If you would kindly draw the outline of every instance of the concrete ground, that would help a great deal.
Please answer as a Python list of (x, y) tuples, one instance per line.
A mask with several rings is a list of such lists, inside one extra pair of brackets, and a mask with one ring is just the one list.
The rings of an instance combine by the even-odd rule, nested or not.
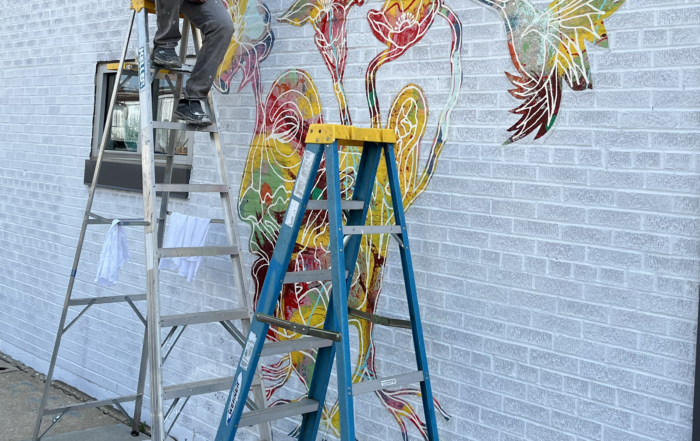
[[(44, 384), (41, 375), (0, 353), (0, 441), (22, 441), (31, 439), (43, 392)], [(108, 413), (117, 412), (112, 409), (94, 408), (68, 412), (41, 441), (132, 441), (151, 438), (144, 435), (137, 437), (131, 437), (129, 427)], [(52, 387), (47, 406), (51, 407), (80, 402), (79, 393), (67, 393), (68, 388)], [(44, 417), (41, 433), (50, 426), (53, 416)]]

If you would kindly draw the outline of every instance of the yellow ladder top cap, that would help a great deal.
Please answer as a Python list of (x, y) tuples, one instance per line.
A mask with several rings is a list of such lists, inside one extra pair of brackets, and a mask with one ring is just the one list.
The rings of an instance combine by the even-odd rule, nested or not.
[(306, 144), (325, 144), (332, 143), (337, 140), (341, 145), (351, 145), (362, 146), (364, 142), (391, 143), (396, 143), (396, 137), (394, 131), (389, 129), (382, 129), (364, 128), (335, 124), (311, 124), (306, 139)]
[(137, 11), (135, 12), (140, 12), (145, 7), (149, 13), (155, 13), (155, 3), (150, 0), (131, 0), (131, 4), (130, 9)]

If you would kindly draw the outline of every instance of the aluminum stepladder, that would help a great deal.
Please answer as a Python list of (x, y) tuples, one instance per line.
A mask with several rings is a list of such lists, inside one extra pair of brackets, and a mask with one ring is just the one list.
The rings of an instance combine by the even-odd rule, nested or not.
[[(315, 124), (310, 126), (306, 140), (306, 147), (259, 299), (254, 317), (215, 441), (233, 441), (239, 428), (296, 415), (303, 415), (298, 440), (313, 441), (317, 436), (334, 359), (337, 353), (337, 375), (341, 441), (355, 441), (353, 396), (414, 383), (420, 383), (428, 436), (431, 441), (438, 441), (438, 434), (410, 250), (394, 151), (395, 135), (391, 129), (364, 129), (341, 125)], [(382, 317), (348, 308), (347, 301), (363, 234), (391, 234), (398, 241), (407, 296), (410, 321)], [(264, 343), (270, 324), (309, 336), (293, 340), (298, 350), (318, 348), (317, 358), (307, 397), (287, 404), (253, 412), (242, 412), (261, 357), (275, 353), (268, 348), (276, 343)], [(378, 324), (411, 329), (416, 357), (417, 371), (353, 384), (350, 356), (348, 314)], [(323, 329), (317, 329), (272, 317), (284, 282), (332, 280), (332, 287)], [(305, 212), (314, 209), (328, 209), (331, 257), (330, 270), (299, 272), (287, 272), (290, 260)], [(386, 163), (396, 224), (387, 226), (365, 226), (382, 152)], [(339, 152), (339, 144), (362, 147), (362, 153), (351, 200), (341, 200)], [(309, 200), (323, 155), (326, 159), (327, 200)], [(343, 222), (343, 211), (348, 212), (345, 226)]]
[[(151, 440), (165, 441), (191, 396), (230, 390), (233, 377), (225, 377), (163, 387), (162, 368), (163, 364), (186, 328), (192, 325), (218, 322), (243, 347), (251, 322), (252, 308), (246, 294), (245, 269), (239, 252), (241, 247), (228, 185), (214, 96), (211, 91), (205, 104), (214, 122), (211, 126), (196, 126), (174, 122), (174, 113), (169, 121), (154, 121), (151, 84), (156, 74), (177, 76), (175, 85), (168, 79), (174, 99), (173, 111), (181, 93), (185, 75), (191, 72), (191, 66), (184, 65), (182, 70), (155, 69), (150, 65), (148, 27), (148, 13), (155, 13), (155, 4), (146, 0), (131, 0), (131, 16), (119, 63), (98, 155), (49, 369), (33, 436), (34, 441), (40, 440), (68, 411), (114, 404), (132, 423), (132, 435), (137, 435), (139, 430), (147, 371), (150, 376)], [(104, 297), (73, 298), (72, 293), (88, 224), (110, 224), (114, 221), (91, 212), (92, 205), (122, 74), (134, 68), (134, 63), (126, 63), (126, 56), (135, 19), (138, 27), (138, 55), (137, 70), (131, 74), (139, 76), (140, 127), (138, 143), (141, 150), (144, 218), (119, 220), (122, 225), (144, 227), (147, 293)], [(127, 302), (145, 326), (139, 376), (136, 394), (52, 408), (46, 406), (62, 336), (92, 305)], [(240, 308), (172, 315), (160, 315), (158, 264), (160, 258), (190, 256), (230, 256)], [(220, 193), (224, 219), (214, 219), (211, 223), (224, 223), (229, 245), (186, 248), (163, 248), (163, 243), (170, 192), (207, 192)], [(175, 135), (172, 131), (167, 144), (164, 180), (162, 184), (155, 184), (154, 130), (178, 130), (208, 132), (217, 150), (217, 166), (220, 182), (215, 184), (171, 184), (174, 160)], [(245, 403), (250, 409), (264, 409), (267, 405), (262, 377), (258, 374), (252, 388), (254, 397)], [(187, 53), (187, 43), (191, 29), (196, 51), (201, 45), (201, 34), (184, 19), (180, 57), (184, 64)], [(270, 423), (258, 424), (261, 440), (272, 440)], [(70, 307), (83, 306), (83, 310), (66, 326), (67, 315)], [(42, 421), (45, 415), (56, 415), (47, 430), (40, 434)], [(120, 404), (135, 401), (134, 416), (130, 416)], [(147, 313), (145, 318), (133, 303), (137, 301), (146, 301)], [(156, 192), (161, 192), (161, 205), (158, 218), (155, 210)], [(165, 339), (161, 342), (161, 328), (171, 328)], [(165, 401), (173, 400), (167, 412), (163, 413)], [(242, 333), (231, 321), (240, 321)]]

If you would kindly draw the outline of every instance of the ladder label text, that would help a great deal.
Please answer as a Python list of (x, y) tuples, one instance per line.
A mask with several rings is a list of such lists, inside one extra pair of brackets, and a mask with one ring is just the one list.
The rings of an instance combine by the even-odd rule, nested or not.
[(246, 370), (248, 369), (249, 364), (257, 338), (256, 334), (250, 331), (248, 338), (245, 348), (241, 357), (240, 364), (241, 369)]
[(293, 227), (295, 218), (300, 204), (297, 200), (293, 199), (291, 199), (287, 212), (284, 223), (289, 227)]
[(396, 384), (397, 382), (395, 378), (392, 379), (384, 380), (381, 381), (381, 385), (382, 387), (386, 387), (391, 386)]
[(296, 180), (296, 184), (294, 188), (293, 195), (300, 199), (302, 199), (307, 185), (309, 180), (311, 170), (316, 154), (307, 150), (304, 154), (300, 168), (299, 174)]
[(241, 386), (242, 382), (242, 373), (239, 373), (233, 386), (229, 403), (226, 424), (229, 425), (231, 421), (240, 393)]
[(145, 56), (145, 51), (142, 46), (139, 50), (139, 56), (138, 67), (139, 75), (140, 89), (143, 89), (146, 85), (146, 79)]

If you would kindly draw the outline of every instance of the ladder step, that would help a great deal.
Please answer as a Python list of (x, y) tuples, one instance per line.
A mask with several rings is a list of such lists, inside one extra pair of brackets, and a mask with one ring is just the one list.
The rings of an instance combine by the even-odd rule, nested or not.
[(319, 409), (319, 402), (309, 399), (303, 399), (299, 401), (263, 409), (255, 411), (245, 412), (241, 416), (238, 427), (245, 427), (280, 419), (310, 413)]
[(199, 256), (213, 256), (232, 255), (230, 256), (238, 255), (238, 248), (235, 246), (208, 246), (206, 247), (191, 247), (169, 248), (159, 248), (157, 251), (157, 257), (160, 258), (186, 257)]
[(332, 341), (324, 338), (314, 337), (304, 337), (297, 339), (267, 343), (263, 347), (261, 354), (261, 357), (284, 354), (306, 350), (316, 349), (333, 345)]
[[(341, 203), (341, 208), (344, 210), (362, 210), (364, 207), (364, 201), (354, 200), (342, 200)], [(307, 210), (328, 210), (328, 200), (310, 200), (307, 204)]]
[(410, 373), (397, 375), (398, 376), (381, 378), (374, 380), (361, 382), (353, 384), (353, 394), (354, 396), (389, 388), (398, 387), (421, 382), (425, 380), (423, 370)]
[(165, 401), (173, 399), (210, 393), (227, 390), (231, 388), (234, 378), (232, 376), (181, 384), (169, 386), (165, 386), (163, 389), (163, 400)]
[(70, 408), (71, 411), (76, 410), (92, 408), (109, 405), (113, 405), (115, 401), (119, 403), (134, 401), (138, 398), (140, 394), (133, 394), (135, 395), (130, 395), (101, 400), (90, 401), (82, 403), (78, 403), (52, 408), (46, 408), (44, 411), (44, 415), (59, 414)]
[(82, 298), (70, 299), (68, 302), (68, 306), (86, 305), (92, 302), (93, 305), (98, 304), (116, 303), (123, 302), (127, 302), (127, 298), (132, 301), (146, 301), (146, 294), (137, 294), (135, 295), (125, 295), (104, 297)]
[[(181, 69), (163, 68), (164, 67), (151, 68), (152, 74), (157, 70), (159, 74), (169, 74), (180, 75), (184, 74), (187, 75), (191, 74), (194, 65), (190, 65), (184, 64)], [(134, 62), (125, 62), (123, 65), (123, 70), (138, 72), (138, 64)], [(105, 69), (114, 71), (118, 70), (119, 63), (108, 63)]]
[(364, 235), (379, 234), (402, 234), (402, 228), (397, 225), (392, 226), (343, 226), (343, 235), (356, 235), (360, 234)]
[(218, 132), (217, 125), (214, 124), (206, 126), (202, 125), (197, 125), (164, 121), (153, 121), (153, 128), (156, 129), (179, 130), (184, 131), (193, 131), (214, 133)]
[(228, 186), (220, 184), (155, 184), (156, 191), (161, 192), (205, 192), (228, 193)]
[(411, 321), (391, 318), (377, 315), (365, 312), (351, 308), (348, 308), (348, 314), (374, 323), (379, 325), (409, 329), (411, 329), (412, 325)]
[(255, 318), (260, 322), (264, 323), (292, 331), (299, 334), (312, 336), (337, 341), (341, 341), (341, 337), (340, 333), (325, 330), (307, 326), (292, 322), (287, 321), (279, 318), (259, 313), (255, 313)]
[[(125, 226), (147, 226), (151, 223), (142, 219), (119, 219), (119, 224)], [(98, 219), (88, 219), (87, 222), (88, 225), (103, 224), (111, 224), (114, 219), (100, 218)]]
[[(284, 279), (284, 284), (300, 283), (318, 281), (326, 281), (332, 279), (332, 274), (330, 268), (325, 270), (313, 270), (307, 271), (287, 272)], [(346, 277), (349, 273), (346, 269), (345, 273)]]
[(240, 320), (248, 317), (248, 312), (244, 309), (231, 309), (229, 310), (222, 310), (170, 315), (161, 316), (161, 327), (184, 326), (198, 324), (211, 323), (234, 320)]

